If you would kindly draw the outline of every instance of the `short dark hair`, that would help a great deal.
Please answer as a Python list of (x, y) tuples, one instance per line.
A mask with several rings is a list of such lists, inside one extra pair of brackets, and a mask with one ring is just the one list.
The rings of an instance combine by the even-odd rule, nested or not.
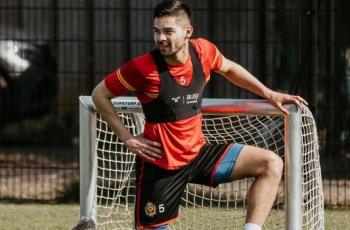
[(164, 0), (156, 6), (153, 13), (154, 19), (157, 18), (165, 16), (179, 16), (186, 15), (188, 18), (190, 22), (191, 20), (191, 11), (188, 5), (179, 0)]

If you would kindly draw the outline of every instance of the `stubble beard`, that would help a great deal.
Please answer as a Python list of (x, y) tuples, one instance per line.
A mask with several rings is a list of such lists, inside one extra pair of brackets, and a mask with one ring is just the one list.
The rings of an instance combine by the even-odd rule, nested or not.
[(185, 45), (185, 44), (186, 43), (182, 44), (179, 48), (172, 52), (168, 54), (165, 54), (160, 51), (161, 54), (164, 58), (168, 58), (175, 57), (177, 53), (181, 51)]

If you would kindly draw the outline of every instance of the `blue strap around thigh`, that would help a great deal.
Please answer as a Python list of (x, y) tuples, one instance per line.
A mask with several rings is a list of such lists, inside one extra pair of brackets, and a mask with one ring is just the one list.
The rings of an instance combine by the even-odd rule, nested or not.
[(167, 230), (168, 229), (167, 226), (169, 225), (164, 225), (162, 226), (158, 226), (160, 227), (153, 228), (153, 230)]
[(244, 145), (240, 144), (233, 144), (226, 152), (224, 157), (219, 164), (218, 168), (217, 168), (215, 173), (214, 180), (216, 184), (225, 183), (230, 181), (230, 178), (236, 162), (237, 158), (241, 151)]

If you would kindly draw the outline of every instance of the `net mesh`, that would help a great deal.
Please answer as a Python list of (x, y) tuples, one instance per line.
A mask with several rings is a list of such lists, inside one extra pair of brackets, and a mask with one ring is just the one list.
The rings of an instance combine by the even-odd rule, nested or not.
[[(135, 183), (135, 155), (126, 149), (124, 145), (108, 127), (106, 123), (97, 112), (97, 132), (96, 149), (97, 163), (96, 208), (98, 229), (134, 229), (134, 208), (136, 188)], [(180, 220), (170, 225), (170, 229), (241, 229), (244, 223), (247, 201), (247, 194), (253, 178), (246, 179), (220, 185), (215, 188), (194, 184), (188, 184), (182, 199), (180, 210)], [(253, 145), (272, 150), (284, 159), (284, 121), (282, 116), (238, 115), (225, 115), (203, 114), (203, 131), (208, 143), (224, 143), (229, 142)], [(314, 120), (309, 110), (305, 108), (302, 112), (302, 161), (303, 229), (323, 229), (323, 200), (321, 174), (319, 160), (316, 128)], [(285, 229), (284, 179), (280, 184), (277, 197), (265, 225), (265, 229)], [(142, 113), (119, 113), (123, 122), (133, 135), (137, 135), (143, 132), (144, 117)]]
[(324, 229), (324, 214), (323, 189), (321, 173), (321, 168), (319, 158), (319, 150), (318, 142), (317, 131), (314, 119), (310, 111), (306, 107), (302, 113), (302, 122), (301, 126), (302, 132), (302, 175), (302, 190), (303, 200), (302, 204), (303, 216), (303, 229)]

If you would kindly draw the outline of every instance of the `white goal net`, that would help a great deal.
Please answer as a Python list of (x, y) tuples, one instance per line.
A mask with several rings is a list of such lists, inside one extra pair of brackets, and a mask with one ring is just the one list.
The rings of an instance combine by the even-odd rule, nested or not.
[[(322, 182), (318, 151), (317, 129), (312, 115), (306, 106), (301, 112), (293, 105), (287, 106), (290, 112), (289, 116), (285, 117), (276, 109), (264, 101), (217, 99), (203, 99), (203, 131), (208, 142), (213, 143), (221, 143), (232, 142), (257, 146), (272, 150), (283, 158), (285, 163), (285, 169), (273, 207), (265, 225), (264, 229), (324, 229), (323, 202)], [(81, 217), (93, 220), (98, 229), (134, 229), (134, 208), (136, 187), (135, 182), (135, 155), (131, 153), (111, 130), (95, 108), (90, 97), (81, 97), (80, 116), (80, 122), (81, 136), (80, 140), (81, 182)], [(170, 229), (242, 229), (244, 222), (246, 210), (248, 190), (254, 178), (246, 179), (220, 185), (215, 189), (210, 187), (189, 183), (182, 198), (179, 221), (169, 226)], [(123, 98), (113, 101), (125, 126), (135, 135), (141, 134), (143, 130), (144, 118), (140, 105), (135, 98)]]

